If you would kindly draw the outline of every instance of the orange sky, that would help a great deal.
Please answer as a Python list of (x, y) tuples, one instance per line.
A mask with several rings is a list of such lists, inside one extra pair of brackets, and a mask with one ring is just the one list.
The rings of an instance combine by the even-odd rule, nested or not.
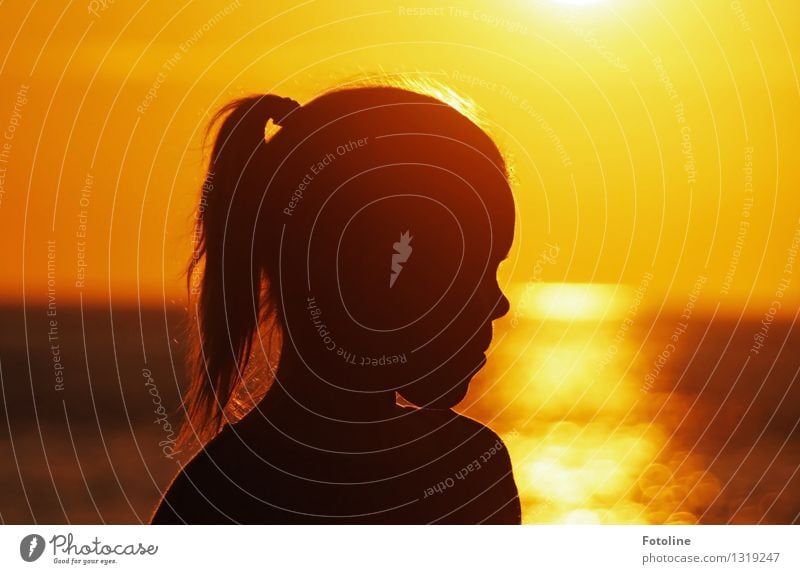
[[(0, 224), (5, 235), (0, 298), (19, 302), (24, 287), (27, 300), (44, 300), (48, 293), (48, 252), (58, 302), (105, 299), (179, 302), (185, 298), (181, 270), (191, 251), (192, 208), (204, 165), (199, 137), (211, 111), (238, 94), (273, 91), (303, 101), (330, 87), (368, 75), (405, 73), (418, 80), (433, 79), (471, 98), (480, 107), (514, 166), (519, 215), (515, 248), (502, 270), (504, 284), (545, 281), (636, 285), (651, 271), (649, 303), (683, 306), (699, 277), (707, 278), (699, 305), (746, 308), (761, 315), (786, 282), (782, 300), (797, 302), (800, 261), (792, 265), (791, 247), (800, 241), (800, 168), (796, 156), (800, 141), (800, 82), (800, 4), (757, 0), (730, 2), (600, 0), (590, 3), (543, 0), (445, 3), (208, 1), (172, 4), (96, 0), (54, 9), (55, 3), (3, 3), (0, 12), (5, 32), (0, 39), (0, 129)], [(557, 257), (542, 259), (541, 253), (557, 245)]]

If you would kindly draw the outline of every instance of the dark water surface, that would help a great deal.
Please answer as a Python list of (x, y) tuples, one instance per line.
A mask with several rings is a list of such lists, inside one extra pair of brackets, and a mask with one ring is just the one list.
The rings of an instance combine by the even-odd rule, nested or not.
[[(798, 523), (800, 508), (800, 382), (800, 335), (790, 322), (773, 321), (763, 348), (751, 352), (760, 321), (696, 314), (683, 330), (679, 315), (643, 316), (626, 325), (623, 315), (537, 318), (533, 315), (520, 316), (498, 328), (488, 365), (459, 409), (493, 427), (507, 441), (523, 503), (524, 522), (677, 523)], [(171, 441), (180, 422), (175, 414), (185, 379), (182, 309), (155, 309), (59, 308), (54, 318), (42, 307), (8, 308), (1, 309), (0, 352), (3, 408), (0, 412), (0, 520), (5, 523), (134, 523), (146, 521), (163, 488), (178, 468)]]

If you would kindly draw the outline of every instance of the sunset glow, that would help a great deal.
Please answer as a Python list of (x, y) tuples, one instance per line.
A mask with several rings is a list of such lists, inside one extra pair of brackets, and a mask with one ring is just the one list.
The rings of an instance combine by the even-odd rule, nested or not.
[[(502, 199), (510, 252), (495, 275), (496, 259), (474, 274), (493, 286), (488, 311), (475, 321), (482, 333), (463, 348), (467, 355), (493, 331), (492, 343), (458, 411), (489, 427), (506, 441), (526, 523), (601, 524), (783, 523), (799, 520), (797, 323), (800, 306), (800, 74), (800, 2), (712, 2), (563, 0), (438, 3), (354, 2), (255, 2), (215, 0), (185, 3), (134, 2), (2, 3), (0, 126), (0, 226), (4, 234), (0, 308), (16, 321), (3, 340), (2, 382), (28, 428), (13, 456), (23, 456), (36, 495), (55, 485), (48, 452), (68, 493), (83, 488), (77, 522), (104, 522), (88, 484), (101, 482), (114, 513), (107, 522), (138, 522), (175, 463), (162, 457), (142, 372), (160, 385), (164, 412), (179, 413), (197, 321), (192, 316), (202, 268), (187, 283), (186, 266), (196, 256), (198, 221), (207, 221), (200, 195), (211, 151), (203, 135), (213, 114), (229, 101), (258, 93), (292, 98), (295, 111), (327, 90), (365, 84), (397, 85), (438, 98), (474, 121), (459, 132), (479, 136), (493, 158), (505, 157), (514, 206), (505, 183), (475, 186)], [(437, 224), (425, 236), (390, 210), (386, 219), (413, 238), (395, 294), (428, 253), (458, 263), (460, 240), (447, 241)], [(71, 420), (100, 427), (101, 410), (119, 433), (106, 441), (90, 427), (85, 451), (60, 426), (44, 440), (39, 427)], [(487, 211), (474, 216), (484, 233), (480, 252), (495, 254), (497, 229)], [(57, 491), (35, 522), (56, 523), (68, 514)], [(252, 364), (244, 377), (263, 396), (273, 373)], [(131, 476), (133, 504), (120, 484), (109, 448)], [(439, 191), (425, 173), (423, 182), (396, 179), (404, 191)], [(391, 244), (373, 267), (390, 279)], [(372, 263), (361, 251), (373, 237), (352, 242), (353, 261)], [(2, 512), (4, 522), (34, 517), (35, 500), (16, 515)], [(161, 474), (142, 487), (148, 455)], [(109, 464), (99, 470), (75, 465), (85, 455)], [(433, 291), (427, 279), (413, 283), (421, 302)], [(449, 349), (433, 336), (416, 350)], [(24, 481), (9, 462), (5, 482)], [(275, 358), (263, 337), (252, 348)], [(360, 275), (349, 283), (376, 294)], [(471, 286), (454, 292), (489, 298)], [(266, 134), (281, 130), (271, 113)], [(390, 411), (395, 388), (382, 389)], [(375, 309), (407, 309), (378, 301)], [(260, 258), (263, 243), (252, 244), (252, 255)], [(254, 144), (266, 148), (256, 124)], [(24, 500), (17, 486), (8, 497)]]

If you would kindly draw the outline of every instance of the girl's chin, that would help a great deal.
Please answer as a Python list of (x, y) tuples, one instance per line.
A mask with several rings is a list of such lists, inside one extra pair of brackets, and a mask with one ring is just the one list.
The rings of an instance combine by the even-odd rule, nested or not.
[[(432, 376), (432, 380), (423, 380), (411, 387), (397, 391), (404, 399), (419, 407), (437, 409), (449, 409), (460, 403), (466, 395), (473, 377), (484, 367), (487, 361), (485, 354), (480, 354), (479, 358), (474, 356), (471, 362), (474, 366), (460, 373), (449, 373), (448, 380), (453, 381), (459, 381), (443, 384)], [(462, 365), (470, 364), (465, 361)]]
[(440, 409), (449, 409), (454, 407), (462, 401), (466, 395), (469, 387), (469, 381), (457, 384), (454, 388), (443, 389), (438, 393), (434, 394), (428, 393), (416, 393), (413, 391), (397, 391), (404, 399), (421, 408)]

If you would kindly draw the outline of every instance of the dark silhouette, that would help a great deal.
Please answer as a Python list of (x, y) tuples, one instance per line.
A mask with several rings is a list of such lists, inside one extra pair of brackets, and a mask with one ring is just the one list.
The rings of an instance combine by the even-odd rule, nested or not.
[[(462, 401), (472, 377), (484, 364), (494, 321), (510, 308), (496, 281), (497, 266), (506, 256), (513, 239), (515, 210), (504, 161), (493, 141), (472, 120), (438, 99), (396, 87), (359, 87), (329, 92), (304, 105), (272, 95), (247, 97), (225, 106), (212, 123), (220, 123), (200, 204), (202, 227), (202, 278), (197, 310), (199, 338), (196, 374), (186, 398), (188, 419), (183, 438), (211, 439), (174, 479), (153, 516), (152, 523), (520, 523), (520, 504), (504, 442), (488, 428), (449, 409)], [(235, 424), (227, 421), (250, 357), (264, 351), (264, 324), (280, 336), (280, 361), (270, 388), (254, 409)], [(397, 405), (396, 393), (418, 408)], [(267, 140), (264, 127), (271, 119), (276, 126)]]

